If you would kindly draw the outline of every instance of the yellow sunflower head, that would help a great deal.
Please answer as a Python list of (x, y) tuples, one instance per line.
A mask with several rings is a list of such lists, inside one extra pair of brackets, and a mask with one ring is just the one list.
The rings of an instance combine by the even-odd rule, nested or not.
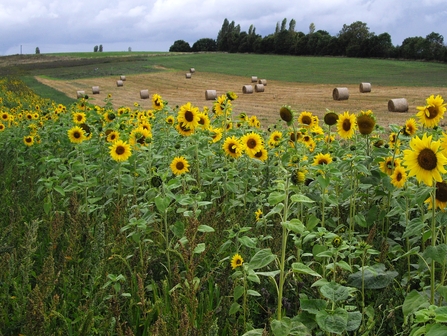
[(337, 130), (340, 137), (344, 139), (349, 139), (353, 137), (354, 136), (357, 125), (356, 124), (356, 117), (354, 114), (350, 114), (347, 110), (341, 115), (339, 117), (337, 123)]
[(111, 130), (107, 130), (106, 133), (107, 136), (106, 141), (112, 143), (118, 140), (120, 135), (118, 131)]
[(394, 170), (391, 176), (391, 183), (397, 188), (401, 188), (404, 186), (407, 179), (407, 175), (404, 167), (402, 166), (397, 166)]
[(242, 256), (237, 253), (232, 257), (231, 262), (231, 266), (233, 270), (237, 268), (238, 267), (242, 266), (244, 261), (242, 257)]
[(261, 220), (263, 217), (263, 213), (262, 209), (258, 209), (255, 213), (256, 220), (257, 222)]
[(257, 153), (250, 157), (257, 159), (263, 162), (265, 162), (266, 161), (268, 157), (268, 153), (266, 149), (263, 146)]
[(6, 127), (3, 123), (0, 123), (0, 132), (4, 131)]
[(304, 112), (301, 112), (298, 118), (298, 123), (299, 123), (301, 127), (309, 128), (309, 129), (313, 127), (315, 119), (314, 120), (313, 115), (312, 113), (307, 111), (302, 111)]
[(155, 110), (159, 110), (163, 109), (164, 106), (164, 102), (162, 98), (159, 94), (153, 94), (152, 99), (152, 105)]
[(167, 116), (165, 120), (167, 124), (172, 125), (174, 124), (175, 120), (176, 119), (172, 116)]
[(225, 153), (229, 156), (233, 158), (239, 158), (242, 154), (244, 147), (240, 140), (236, 137), (235, 136), (231, 136), (226, 138), (222, 147)]
[(269, 138), (269, 142), (268, 142), (271, 147), (276, 147), (280, 145), (283, 136), (282, 132), (278, 131), (273, 131), (275, 132), (272, 132)]
[(223, 133), (221, 128), (210, 128), (209, 130), (211, 133), (212, 140), (209, 142), (214, 143), (215, 143), (221, 140), (222, 138), (222, 133)]
[(69, 139), (72, 143), (80, 144), (86, 139), (84, 130), (80, 127), (78, 126), (76, 126), (67, 131)]
[(438, 124), (443, 117), (446, 110), (446, 105), (442, 96), (438, 95), (436, 96), (432, 95), (426, 99), (426, 105), (417, 107), (419, 111), (416, 115), (419, 119), (421, 123), (426, 127), (432, 128), (438, 125)]
[(25, 145), (29, 147), (33, 145), (34, 143), (34, 137), (31, 135), (27, 135), (29, 136), (24, 136), (23, 141)]
[(173, 174), (178, 175), (184, 174), (185, 173), (189, 171), (189, 166), (190, 166), (188, 162), (183, 156), (179, 156), (174, 158), (170, 165), (171, 171), (172, 169)]
[(403, 134), (407, 136), (413, 136), (415, 135), (418, 128), (417, 125), (416, 120), (413, 118), (409, 118), (405, 123), (405, 125), (403, 129)]
[(388, 175), (391, 175), (396, 167), (400, 166), (402, 160), (399, 158), (394, 158), (394, 161), (392, 156), (389, 156), (379, 163), (380, 169), (382, 172)]
[(77, 124), (81, 124), (86, 122), (86, 114), (82, 112), (77, 112), (73, 113), (73, 122)]
[(441, 173), (442, 174), (447, 172), (444, 167), (447, 163), (446, 157), (442, 154), (439, 141), (432, 141), (432, 135), (428, 136), (424, 133), (422, 139), (417, 136), (413, 137), (410, 141), (410, 145), (411, 149), (407, 149), (403, 151), (404, 156), (403, 163), (409, 171), (408, 176), (415, 176), (418, 181), (424, 183), (429, 186), (433, 186), (433, 181), (440, 182), (442, 181)]
[(199, 114), (199, 110), (198, 108), (193, 106), (190, 102), (188, 102), (180, 107), (178, 114), (177, 119), (179, 123), (183, 123), (184, 126), (190, 129), (193, 129), (197, 127), (199, 123), (200, 118)]
[(131, 146), (126, 142), (122, 140), (117, 140), (109, 147), (110, 151), (110, 154), (113, 159), (118, 162), (122, 162), (128, 160), (131, 155)]
[(243, 144), (248, 155), (252, 157), (263, 148), (263, 141), (262, 137), (258, 134), (254, 132), (252, 132), (243, 136), (241, 139), (242, 144)]
[[(447, 205), (447, 182), (443, 181), (439, 182), (436, 182), (435, 201), (435, 207), (440, 209), (440, 210), (444, 212)], [(426, 201), (425, 199), (425, 203), (428, 203), (428, 209), (432, 209), (433, 205), (432, 195), (430, 195), (430, 196)]]
[(324, 154), (320, 153), (315, 156), (313, 163), (314, 166), (321, 165), (326, 165), (332, 162), (333, 161), (331, 155), (328, 153)]

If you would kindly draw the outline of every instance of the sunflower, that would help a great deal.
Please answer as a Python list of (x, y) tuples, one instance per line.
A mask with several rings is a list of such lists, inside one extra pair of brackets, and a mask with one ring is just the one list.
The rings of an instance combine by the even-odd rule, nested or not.
[(86, 139), (84, 131), (81, 127), (77, 126), (74, 127), (67, 131), (69, 139), (72, 143), (76, 143), (78, 144), (82, 143)]
[(2, 121), (9, 121), (10, 119), (10, 115), (6, 112), (2, 112), (0, 116)]
[(232, 91), (228, 91), (226, 94), (226, 96), (230, 101), (234, 100), (238, 98), (237, 94)]
[(131, 155), (131, 146), (126, 142), (121, 140), (117, 140), (109, 147), (111, 156), (115, 161), (120, 162), (128, 160)]
[(283, 136), (282, 132), (278, 131), (273, 131), (275, 132), (272, 132), (269, 138), (269, 140), (268, 142), (271, 147), (275, 147), (279, 146)]
[(244, 147), (243, 145), (237, 137), (233, 136), (226, 138), (222, 147), (226, 154), (234, 158), (237, 158), (241, 156)]
[(135, 144), (145, 145), (148, 140), (152, 138), (152, 134), (151, 131), (140, 126), (131, 131), (129, 141), (130, 145), (134, 146)]
[(262, 209), (258, 209), (255, 213), (256, 219), (256, 221), (260, 221), (261, 220), (263, 216), (263, 212)]
[(198, 123), (201, 128), (206, 130), (207, 129), (210, 127), (210, 120), (208, 115), (204, 113), (200, 112), (202, 113), (197, 114), (199, 115), (199, 121)]
[(399, 139), (398, 138), (398, 133), (394, 132), (391, 132), (389, 136), (389, 146), (391, 149), (398, 148), (400, 147), (401, 143)]
[(401, 166), (401, 163), (403, 161), (399, 158), (395, 158), (393, 163), (393, 157), (391, 156), (389, 156), (379, 163), (380, 170), (384, 173), (388, 175), (391, 175), (396, 167)]
[(251, 116), (248, 121), (249, 125), (253, 127), (260, 128), (260, 122), (257, 117), (258, 116)]
[(264, 162), (266, 161), (268, 157), (268, 153), (266, 149), (263, 146), (257, 153), (250, 157), (257, 159)]
[(192, 128), (187, 127), (183, 122), (179, 122), (175, 127), (178, 132), (179, 133), (184, 136), (189, 136), (194, 133), (194, 129)]
[(170, 167), (172, 171), (175, 175), (180, 175), (185, 173), (189, 171), (189, 166), (190, 166), (187, 160), (182, 156), (178, 157), (175, 157), (172, 162), (171, 161)]
[[(440, 209), (440, 210), (444, 212), (447, 205), (447, 182), (443, 181), (439, 182), (436, 182), (435, 201), (435, 207)], [(432, 209), (432, 196), (431, 196), (427, 199), (426, 199), (424, 203), (428, 203), (428, 209)]]
[(241, 138), (241, 141), (245, 148), (245, 150), (250, 157), (253, 157), (256, 153), (260, 151), (260, 150), (263, 146), (263, 141), (260, 135), (254, 132), (252, 132), (245, 135)]
[(349, 139), (353, 137), (355, 132), (356, 126), (356, 117), (354, 114), (350, 114), (347, 110), (341, 115), (340, 115), (337, 122), (337, 127), (338, 133), (342, 139)]
[(227, 104), (227, 97), (226, 95), (222, 95), (218, 97), (217, 97), (214, 103), (213, 104), (213, 112), (218, 116), (223, 115), (225, 109)]
[(323, 120), (326, 125), (331, 126), (335, 125), (337, 123), (339, 116), (335, 112), (329, 111), (324, 116)]
[(432, 128), (438, 125), (439, 122), (443, 117), (446, 110), (446, 105), (442, 96), (438, 95), (436, 96), (432, 95), (426, 99), (426, 105), (417, 107), (419, 111), (416, 115), (419, 119), (422, 124), (427, 127)]
[(113, 142), (118, 140), (120, 135), (118, 131), (106, 131), (107, 136), (106, 141), (109, 142), (113, 143)]
[(193, 129), (198, 126), (200, 118), (199, 115), (199, 110), (198, 108), (193, 106), (190, 102), (188, 102), (180, 107), (180, 109), (178, 113), (177, 119), (179, 123), (183, 123), (183, 126), (189, 128), (189, 129)]
[(306, 179), (306, 171), (302, 169), (296, 169), (292, 172), (291, 179), (292, 183), (295, 184), (295, 185), (304, 183)]
[(4, 131), (6, 127), (5, 126), (3, 123), (0, 123), (0, 132)]
[(319, 165), (326, 165), (332, 162), (333, 161), (331, 156), (329, 153), (325, 154), (320, 153), (315, 156), (313, 163), (314, 166)]
[(222, 136), (222, 129), (220, 128), (210, 128), (209, 130), (211, 133), (212, 140), (210, 141), (213, 143), (215, 143), (221, 140)]
[(404, 157), (404, 165), (408, 167), (410, 177), (415, 175), (419, 182), (422, 181), (428, 186), (432, 186), (434, 180), (438, 182), (442, 181), (441, 173), (446, 173), (444, 166), (447, 162), (446, 158), (440, 151), (440, 141), (432, 141), (432, 135), (427, 137), (425, 133), (421, 139), (417, 136), (411, 139), (409, 144), (411, 148), (403, 151)]
[(152, 99), (152, 105), (155, 110), (159, 110), (163, 109), (164, 105), (164, 101), (163, 101), (161, 96), (158, 94), (153, 94)]
[(312, 128), (314, 125), (314, 120), (312, 112), (304, 111), (302, 112), (301, 112), (298, 118), (298, 123), (303, 127), (308, 128)]
[(242, 112), (243, 113), (240, 113), (238, 117), (239, 121), (244, 122), (248, 122), (249, 119), (246, 113)]
[(402, 166), (397, 166), (394, 170), (394, 171), (390, 177), (391, 177), (391, 183), (397, 188), (402, 188), (404, 185), (407, 179), (407, 175), (404, 167)]
[(231, 266), (233, 270), (242, 265), (244, 261), (242, 257), (237, 253), (232, 257), (231, 262)]
[(175, 118), (172, 116), (167, 116), (165, 120), (166, 123), (170, 125), (173, 125), (175, 121)]
[(103, 115), (104, 119), (108, 122), (112, 122), (116, 117), (114, 113), (110, 112), (105, 112)]
[(283, 105), (280, 109), (279, 113), (282, 120), (286, 122), (286, 123), (290, 125), (292, 122), (294, 118), (294, 114), (291, 107), (286, 105)]
[(82, 112), (77, 112), (73, 113), (73, 122), (77, 124), (81, 124), (86, 122), (86, 114)]
[(32, 146), (34, 143), (34, 137), (30, 135), (26, 136), (24, 136), (23, 141), (26, 146)]
[(376, 121), (370, 109), (367, 111), (361, 111), (361, 112), (357, 117), (357, 124), (359, 132), (363, 135), (367, 135), (371, 134), (374, 129), (376, 122)]
[(413, 118), (409, 118), (405, 123), (405, 125), (403, 129), (403, 134), (407, 136), (414, 136), (418, 128), (416, 122), (417, 121)]

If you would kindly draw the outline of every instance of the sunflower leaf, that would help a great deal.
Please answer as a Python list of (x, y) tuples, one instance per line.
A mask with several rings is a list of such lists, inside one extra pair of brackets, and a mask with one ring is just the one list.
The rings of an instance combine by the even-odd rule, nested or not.
[(285, 198), (285, 194), (281, 192), (273, 191), (275, 192), (270, 193), (268, 197), (268, 202), (272, 207), (280, 202), (282, 202)]
[(254, 270), (262, 268), (266, 266), (272, 262), (276, 257), (276, 255), (272, 253), (270, 249), (263, 249), (259, 251), (251, 258), (251, 259), (249, 263), (250, 268)]
[(291, 196), (291, 201), (298, 203), (313, 203), (314, 201), (308, 197), (304, 195), (299, 194), (295, 194)]

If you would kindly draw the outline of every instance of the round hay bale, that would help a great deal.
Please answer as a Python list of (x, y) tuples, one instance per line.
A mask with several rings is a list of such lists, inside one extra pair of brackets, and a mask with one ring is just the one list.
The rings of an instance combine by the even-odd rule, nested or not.
[(255, 87), (255, 91), (258, 92), (264, 92), (264, 85), (262, 84), (256, 84)]
[(258, 82), (259, 84), (263, 84), (265, 87), (267, 84), (267, 80), (265, 79), (259, 79)]
[(94, 94), (98, 94), (100, 93), (100, 89), (99, 86), (93, 86), (92, 89), (92, 93)]
[(258, 81), (258, 77), (256, 76), (252, 76), (251, 78), (251, 82), (253, 82), (253, 83)]
[(244, 85), (242, 89), (242, 91), (244, 94), (248, 94), (253, 93), (253, 86), (251, 85)]
[(78, 92), (77, 90), (77, 96), (78, 100), (79, 98), (83, 98), (85, 95), (85, 91), (83, 91), (79, 90)]
[(371, 92), (371, 84), (369, 83), (360, 83), (359, 87), (359, 91), (362, 93), (366, 93)]
[(395, 99), (392, 99), (388, 101), (388, 110), (391, 112), (407, 112), (408, 110), (408, 103), (406, 99), (404, 98), (399, 98)]
[(189, 79), (191, 78), (191, 73), (186, 73), (185, 76), (188, 80)]
[(195, 68), (190, 68), (190, 73), (194, 73), (195, 72)]
[(122, 87), (123, 85), (123, 80), (118, 80), (116, 81), (117, 87)]
[(332, 95), (334, 100), (347, 100), (349, 97), (349, 92), (347, 88), (343, 87), (339, 88), (334, 88), (333, 91)]
[(126, 80), (126, 76), (122, 75), (120, 76), (120, 80), (125, 81)]
[(205, 96), (206, 100), (213, 100), (217, 98), (217, 94), (216, 90), (206, 90), (205, 92)]
[(140, 90), (140, 98), (143, 99), (148, 99), (149, 97), (149, 90), (145, 89), (146, 90)]

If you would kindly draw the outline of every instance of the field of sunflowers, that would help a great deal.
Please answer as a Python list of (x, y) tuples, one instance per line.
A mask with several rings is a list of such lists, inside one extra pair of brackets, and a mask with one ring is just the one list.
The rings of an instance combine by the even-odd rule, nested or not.
[(137, 101), (131, 106), (112, 108), (113, 96), (109, 95), (100, 106), (90, 103), (87, 95), (68, 107), (35, 95), (21, 80), (3, 77), (0, 81), (0, 224), (0, 335), (418, 335), (442, 335), (447, 333), (447, 181), (447, 135), (440, 125), (447, 107), (441, 95), (428, 96), (403, 125), (377, 125), (373, 110), (336, 112), (328, 111), (321, 120), (310, 111), (295, 111), (293, 106), (278, 106), (277, 123), (262, 126), (258, 118), (233, 110), (234, 91), (215, 98), (212, 109), (191, 105), (172, 106), (158, 94), (152, 95), (152, 109), (143, 109)]

